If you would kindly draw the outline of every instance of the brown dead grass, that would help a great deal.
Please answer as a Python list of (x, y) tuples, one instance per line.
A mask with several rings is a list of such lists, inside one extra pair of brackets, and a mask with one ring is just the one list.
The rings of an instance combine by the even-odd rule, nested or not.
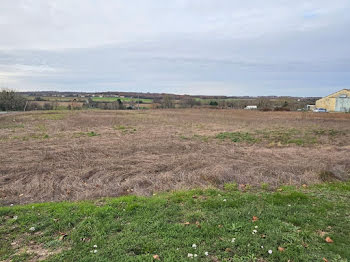
[[(348, 179), (350, 169), (350, 143), (349, 139), (350, 121), (350, 114), (319, 114), (295, 112), (261, 112), (225, 110), (195, 109), (171, 110), (122, 111), (33, 112), (0, 116), (0, 153), (0, 200), (2, 204), (89, 199), (107, 196), (117, 196), (125, 194), (149, 195), (159, 191), (213, 186), (220, 187), (229, 182), (257, 185), (268, 182), (273, 188), (283, 184), (307, 184), (321, 182), (320, 173), (327, 171), (334, 173), (337, 178)], [(278, 128), (315, 129), (333, 129), (343, 133), (318, 144), (305, 147), (292, 145), (279, 147), (260, 144), (251, 145), (215, 139), (215, 135), (221, 132), (252, 131)], [(98, 135), (92, 137), (87, 134), (93, 131)]]

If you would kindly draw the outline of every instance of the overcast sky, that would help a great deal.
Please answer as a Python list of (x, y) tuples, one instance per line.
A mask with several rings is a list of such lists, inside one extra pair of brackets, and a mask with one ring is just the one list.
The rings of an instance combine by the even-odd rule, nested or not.
[(46, 0), (0, 0), (0, 88), (10, 88), (23, 91), (42, 90), (73, 91), (128, 91), (215, 95), (269, 95), (322, 96), (343, 88), (350, 88), (350, 0), (344, 0), (246, 0)]

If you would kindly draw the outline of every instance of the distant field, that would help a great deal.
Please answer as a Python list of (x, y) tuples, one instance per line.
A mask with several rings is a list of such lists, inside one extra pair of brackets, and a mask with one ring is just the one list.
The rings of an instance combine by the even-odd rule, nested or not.
[(331, 180), (344, 180), (349, 177), (350, 165), (350, 114), (320, 114), (297, 112), (256, 112), (240, 110), (194, 109), (172, 109), (174, 110), (116, 111), (94, 110), (28, 112), (0, 116), (0, 200), (2, 204), (88, 199), (129, 194), (150, 195), (155, 192), (180, 189), (215, 187), (222, 188), (225, 183), (233, 182), (258, 186), (266, 182), (272, 189), (284, 184), (300, 185), (305, 183), (310, 184)]
[[(142, 103), (152, 103), (153, 101), (152, 99), (148, 99), (140, 98), (141, 99), (136, 98), (132, 98), (126, 97), (122, 98), (114, 97), (92, 97), (92, 100), (98, 102), (111, 102), (116, 101), (119, 99), (122, 101), (130, 102), (131, 101), (142, 101)], [(57, 101), (68, 102), (74, 100), (72, 99), (76, 99), (78, 101), (85, 101), (89, 98), (75, 97), (41, 97), (43, 100), (48, 101)], [(35, 97), (31, 96), (27, 96), (25, 97), (29, 100), (35, 100)]]
[(209, 103), (211, 101), (228, 101), (226, 102), (231, 101), (253, 101), (256, 99), (252, 98), (248, 99), (240, 98), (234, 98), (218, 99), (202, 98), (195, 98), (196, 101), (200, 101), (205, 103)]
[[(78, 101), (82, 101), (82, 102), (86, 101), (87, 98), (75, 97), (55, 97), (49, 96), (51, 97), (40, 97), (45, 101), (51, 101), (66, 102), (70, 102), (74, 100), (74, 99)], [(32, 101), (33, 101), (37, 98), (33, 96), (25, 96), (26, 99)]]
[(128, 101), (126, 102), (135, 101), (142, 101), (144, 103), (151, 103), (154, 101), (151, 99), (147, 99), (139, 98), (141, 99), (136, 98), (132, 98), (124, 97), (126, 98), (109, 97), (93, 97), (92, 100), (98, 102), (110, 102), (117, 101), (119, 98), (122, 101)]

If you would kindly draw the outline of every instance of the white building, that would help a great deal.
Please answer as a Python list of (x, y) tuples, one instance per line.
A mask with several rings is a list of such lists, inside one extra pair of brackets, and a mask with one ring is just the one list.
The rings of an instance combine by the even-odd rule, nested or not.
[(255, 105), (249, 105), (244, 108), (247, 110), (257, 110), (257, 106)]

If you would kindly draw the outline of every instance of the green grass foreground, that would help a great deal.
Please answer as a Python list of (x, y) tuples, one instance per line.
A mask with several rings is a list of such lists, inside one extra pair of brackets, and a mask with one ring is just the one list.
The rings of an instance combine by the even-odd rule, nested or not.
[(350, 182), (325, 184), (305, 188), (285, 187), (273, 192), (261, 189), (247, 192), (236, 191), (234, 186), (228, 186), (225, 191), (211, 189), (169, 193), (148, 197), (140, 197), (130, 196), (94, 201), (33, 204), (0, 208), (0, 233), (1, 237), (0, 260), (24, 261), (39, 258), (38, 249), (42, 252), (41, 256), (48, 261), (204, 261), (348, 261), (350, 254)]

